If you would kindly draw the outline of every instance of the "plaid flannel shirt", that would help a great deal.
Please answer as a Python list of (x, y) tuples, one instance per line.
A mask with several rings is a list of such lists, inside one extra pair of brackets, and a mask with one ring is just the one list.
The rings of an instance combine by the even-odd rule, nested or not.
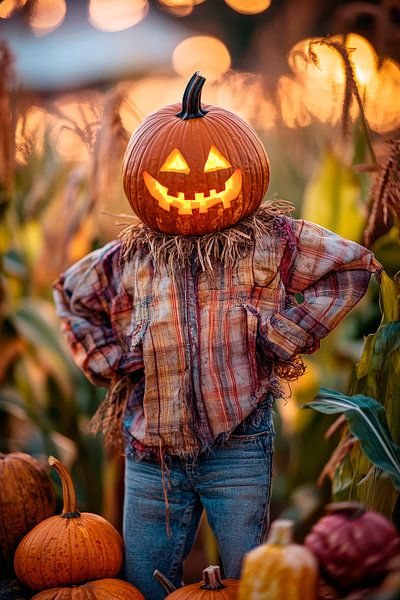
[(382, 269), (369, 250), (313, 223), (282, 216), (276, 218), (273, 232), (255, 240), (252, 250), (230, 267), (216, 261), (212, 281), (192, 259), (172, 277), (162, 264), (155, 267), (145, 248), (138, 249), (131, 260), (121, 263), (121, 241), (114, 241), (88, 255), (65, 272), (55, 284), (55, 299), (62, 326), (76, 362), (95, 385), (107, 386), (127, 373), (133, 373), (128, 409), (130, 434), (141, 448), (157, 448), (161, 445), (172, 454), (187, 455), (208, 447), (221, 435), (229, 435), (255, 408), (268, 393), (277, 396), (275, 364), (290, 364), (299, 355), (317, 350), (321, 339), (336, 326), (365, 293), (371, 274)]

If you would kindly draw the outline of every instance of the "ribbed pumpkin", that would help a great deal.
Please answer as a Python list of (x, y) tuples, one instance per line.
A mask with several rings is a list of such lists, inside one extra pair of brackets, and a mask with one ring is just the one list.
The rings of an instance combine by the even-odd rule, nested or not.
[(212, 565), (203, 570), (203, 579), (200, 583), (191, 584), (175, 590), (174, 587), (165, 576), (158, 571), (154, 571), (154, 575), (167, 592), (172, 592), (167, 595), (168, 600), (237, 600), (239, 581), (234, 579), (221, 579), (220, 569), (219, 566)]
[(65, 587), (59, 588), (52, 588), (41, 592), (33, 596), (32, 600), (125, 600), (146, 600), (137, 588), (127, 582), (120, 580), (107, 578), (88, 582), (80, 586)]
[(49, 464), (53, 465), (61, 477), (64, 503), (62, 513), (44, 520), (25, 536), (20, 543), (15, 554), (14, 566), (17, 577), (25, 584), (35, 590), (77, 584), (95, 579), (115, 577), (122, 568), (123, 558), (123, 542), (121, 536), (113, 526), (101, 516), (90, 513), (80, 513), (77, 508), (75, 491), (68, 469), (57, 458), (49, 457)]
[(311, 551), (301, 545), (292, 543), (293, 521), (283, 520), (275, 520), (271, 526), (270, 532), (266, 543), (250, 551), (244, 559), (239, 591), (239, 600), (315, 600), (317, 596), (317, 589), (318, 573), (317, 562)]
[(327, 515), (322, 517), (313, 528), (305, 540), (305, 544), (318, 558), (324, 577), (339, 589), (347, 590), (362, 584), (366, 586), (375, 584), (381, 579), (387, 570), (388, 561), (400, 551), (400, 539), (394, 525), (380, 514), (369, 510), (362, 504), (350, 502), (328, 504), (326, 508)]
[(167, 234), (200, 235), (231, 226), (258, 208), (269, 184), (270, 171), (268, 158), (264, 147), (253, 129), (235, 114), (216, 106), (201, 105), (201, 92), (205, 79), (196, 72), (190, 80), (184, 93), (182, 104), (173, 104), (162, 108), (145, 119), (131, 137), (125, 155), (123, 169), (124, 190), (134, 211), (143, 222), (154, 229)]
[(13, 558), (16, 547), (25, 534), (42, 520), (55, 513), (56, 507), (56, 499), (53, 485), (45, 470), (36, 459), (25, 453), (19, 452), (6, 454), (0, 453), (0, 547), (1, 551), (0, 560), (0, 574), (2, 578), (13, 573)]

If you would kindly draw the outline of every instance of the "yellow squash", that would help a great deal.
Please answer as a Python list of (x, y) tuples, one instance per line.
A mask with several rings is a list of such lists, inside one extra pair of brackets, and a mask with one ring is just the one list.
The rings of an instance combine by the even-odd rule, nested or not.
[(292, 540), (293, 522), (288, 520), (278, 520), (272, 523), (269, 535), (266, 543), (252, 550), (245, 556), (239, 588), (239, 600), (316, 600), (317, 594), (318, 565), (316, 559), (310, 551), (302, 545), (294, 544)]

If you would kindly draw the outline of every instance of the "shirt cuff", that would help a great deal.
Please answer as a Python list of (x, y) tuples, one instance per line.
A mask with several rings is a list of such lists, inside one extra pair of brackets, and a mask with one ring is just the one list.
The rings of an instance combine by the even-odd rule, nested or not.
[(305, 353), (310, 354), (317, 350), (320, 345), (319, 340), (282, 314), (276, 313), (260, 326), (260, 331), (264, 344), (264, 349), (283, 360), (289, 360), (296, 355)]

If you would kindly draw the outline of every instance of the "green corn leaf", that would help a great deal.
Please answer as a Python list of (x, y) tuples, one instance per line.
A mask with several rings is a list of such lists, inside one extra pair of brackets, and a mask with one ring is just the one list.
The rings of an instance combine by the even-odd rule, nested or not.
[(301, 217), (319, 224), (335, 232), (344, 237), (357, 241), (361, 239), (363, 229), (365, 225), (365, 219), (364, 208), (360, 200), (360, 186), (358, 177), (351, 168), (345, 165), (331, 152), (326, 152), (316, 173), (307, 186), (304, 194)]
[(356, 436), (366, 457), (377, 467), (389, 475), (396, 489), (400, 490), (400, 447), (393, 442), (386, 419), (386, 411), (382, 404), (372, 398), (359, 394), (350, 396), (321, 387), (319, 394), (314, 401), (303, 406), (327, 414), (344, 413), (348, 421), (349, 428), (354, 436)]

